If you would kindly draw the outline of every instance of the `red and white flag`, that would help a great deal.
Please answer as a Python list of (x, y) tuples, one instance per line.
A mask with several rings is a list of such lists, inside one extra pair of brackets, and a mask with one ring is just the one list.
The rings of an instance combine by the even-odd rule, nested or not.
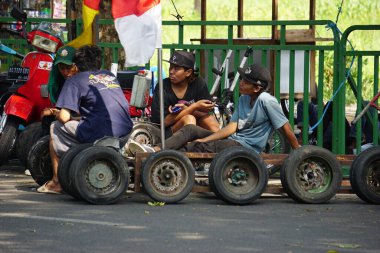
[(149, 62), (150, 59), (153, 55), (156, 48), (162, 48), (161, 31), (162, 20), (161, 15), (161, 5), (160, 0), (112, 0), (112, 14), (115, 20), (114, 21), (116, 29), (118, 33), (119, 39), (126, 53), (126, 57), (125, 66), (127, 67), (143, 65)]

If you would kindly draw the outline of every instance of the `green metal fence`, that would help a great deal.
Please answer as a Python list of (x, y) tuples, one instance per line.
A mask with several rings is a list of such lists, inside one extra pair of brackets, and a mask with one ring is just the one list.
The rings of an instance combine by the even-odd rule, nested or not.
[[(287, 31), (301, 27), (329, 27), (334, 28), (334, 23), (328, 20), (317, 20), (313, 21), (184, 21), (180, 22), (174, 21), (163, 21), (163, 33), (175, 33), (175, 41), (163, 41), (163, 55), (169, 56), (171, 50), (180, 49), (195, 50), (197, 62), (210, 88), (215, 78), (211, 68), (220, 66), (229, 49), (234, 51), (230, 64), (230, 68), (225, 73), (222, 79), (222, 84), (228, 72), (236, 70), (239, 65), (247, 46), (242, 44), (234, 35), (238, 26), (254, 28), (265, 27), (269, 30), (273, 29), (278, 30), (279, 37), (270, 43), (256, 43), (250, 46), (254, 49), (253, 55), (249, 58), (247, 64), (258, 63), (270, 68), (273, 74), (273, 84), (270, 91), (280, 101), (286, 102), (290, 123), (294, 127), (296, 117), (295, 113), (296, 99), (303, 99), (303, 125), (308, 127), (310, 119), (309, 115), (310, 93), (315, 85), (317, 86), (316, 98), (317, 118), (321, 119), (324, 113), (323, 109), (326, 102), (332, 97), (324, 93), (326, 85), (332, 85), (333, 91), (337, 93), (333, 101), (333, 127), (332, 150), (338, 154), (347, 153), (344, 128), (345, 120), (345, 87), (340, 88), (341, 83), (346, 83), (346, 58), (355, 56), (357, 59), (358, 73), (356, 81), (351, 78), (347, 78), (358, 99), (358, 111), (362, 110), (361, 81), (362, 74), (361, 69), (363, 57), (374, 57), (373, 73), (374, 79), (374, 95), (378, 92), (379, 57), (380, 51), (353, 51), (347, 50), (347, 37), (353, 30), (362, 29), (380, 30), (380, 26), (354, 26), (347, 29), (341, 39), (337, 29), (330, 29), (329, 40), (312, 43), (288, 43), (287, 38)], [(197, 40), (190, 40), (189, 30), (198, 29), (203, 26), (208, 27), (218, 27), (221, 33), (226, 35), (224, 44), (202, 44)], [(111, 62), (119, 62), (122, 46), (118, 43), (106, 43), (101, 41), (97, 44), (106, 50), (111, 50)], [(26, 43), (22, 40), (0, 38), (3, 43), (11, 47), (25, 47)], [(328, 62), (326, 56), (333, 55), (332, 68), (332, 83), (326, 83), (326, 70)], [(317, 145), (324, 146), (323, 134), (325, 130), (322, 123), (316, 126), (317, 132)], [(373, 129), (374, 143), (378, 144), (377, 115), (370, 115), (371, 121), (374, 125)], [(104, 20), (100, 19), (98, 25), (113, 26), (113, 20)], [(302, 143), (307, 143), (309, 139), (308, 131), (302, 131)], [(356, 136), (361, 137), (361, 127), (359, 121)], [(14, 21), (9, 18), (0, 18), (0, 23)], [(70, 24), (70, 20), (53, 20), (56, 22)], [(156, 55), (147, 66), (156, 65)], [(39, 22), (44, 19), (30, 19), (31, 22)], [(81, 21), (75, 22), (78, 30), (81, 26)], [(311, 76), (315, 76), (315, 84), (310, 82)], [(280, 91), (285, 86), (289, 87), (287, 92)], [(356, 143), (356, 148), (360, 151), (360, 142)], [(239, 97), (238, 92), (235, 88), (235, 98)], [(313, 60), (315, 55), (315, 64)]]
[[(360, 113), (363, 109), (364, 105), (363, 96), (363, 60), (373, 62), (372, 71), (370, 74), (373, 78), (373, 98), (379, 93), (379, 59), (380, 51), (354, 50), (349, 45), (349, 35), (356, 31), (380, 31), (380, 25), (355, 25), (346, 29), (342, 35), (340, 42), (340, 46), (339, 51), (337, 51), (338, 56), (339, 78), (337, 84), (348, 83), (354, 94), (357, 99), (357, 112)], [(342, 126), (345, 113), (343, 106), (338, 106), (339, 110), (335, 113), (337, 126), (334, 130), (333, 134), (336, 140), (337, 152), (342, 153), (345, 151), (342, 149), (346, 144), (340, 130)], [(379, 145), (379, 116), (377, 110), (370, 110), (365, 115), (365, 119), (367, 126), (370, 126), (368, 130), (372, 131), (372, 141), (375, 145)], [(346, 64), (347, 61), (354, 61), (357, 67), (357, 77), (355, 82), (353, 77), (347, 75), (348, 72)], [(343, 85), (341, 90), (338, 94), (337, 99), (333, 101), (337, 105), (345, 105), (345, 85)], [(363, 138), (362, 125), (362, 120), (359, 120), (356, 125), (356, 140), (360, 140)], [(360, 141), (356, 141), (356, 148), (359, 153), (361, 148)], [(364, 138), (369, 138), (368, 136), (364, 136)]]

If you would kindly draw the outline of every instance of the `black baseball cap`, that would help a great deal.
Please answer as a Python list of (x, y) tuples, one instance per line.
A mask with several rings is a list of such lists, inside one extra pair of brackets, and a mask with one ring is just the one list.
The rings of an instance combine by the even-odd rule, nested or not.
[(183, 67), (194, 70), (195, 61), (195, 57), (193, 53), (186, 51), (174, 51), (170, 59), (165, 61), (175, 65)]
[(265, 90), (268, 86), (268, 83), (272, 81), (271, 76), (269, 70), (257, 64), (252, 64), (252, 65), (242, 68), (238, 68), (238, 73), (240, 74), (241, 78), (248, 82), (256, 84), (264, 88)]

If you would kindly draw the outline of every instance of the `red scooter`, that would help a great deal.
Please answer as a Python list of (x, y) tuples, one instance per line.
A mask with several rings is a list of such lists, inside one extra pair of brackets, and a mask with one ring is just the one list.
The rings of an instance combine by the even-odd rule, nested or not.
[(38, 27), (26, 34), (26, 22), (27, 18), (26, 13), (15, 7), (11, 12), (12, 17), (21, 22), (21, 29), (16, 30), (6, 29), (9, 32), (23, 37), (37, 50), (26, 54), (20, 66), (11, 66), (8, 72), (8, 78), (14, 81), (8, 92), (12, 93), (5, 103), (0, 121), (0, 165), (6, 162), (11, 154), (16, 141), (20, 124), (25, 126), (29, 124), (40, 120), (40, 114), (43, 109), (49, 107), (53, 107), (49, 99), (47, 87), (49, 76), (53, 63), (53, 54), (63, 45), (62, 32), (59, 26), (46, 22), (41, 22)]

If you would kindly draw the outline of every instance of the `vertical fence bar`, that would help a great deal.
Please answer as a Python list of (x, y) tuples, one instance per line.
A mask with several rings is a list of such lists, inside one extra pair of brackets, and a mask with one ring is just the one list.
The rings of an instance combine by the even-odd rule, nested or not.
[[(379, 57), (377, 54), (374, 58), (374, 96), (376, 96), (379, 91)], [(373, 128), (373, 141), (374, 145), (378, 145), (379, 141), (378, 139), (379, 135), (379, 120), (378, 111), (375, 110), (375, 112), (373, 116), (373, 123), (374, 121)], [(377, 105), (379, 104), (378, 101), (376, 101)]]
[(276, 50), (275, 55), (275, 79), (274, 92), (275, 96), (279, 102), (280, 100), (280, 91), (281, 67), (281, 50)]
[(207, 82), (209, 90), (210, 90), (213, 83), (214, 73), (213, 75), (212, 69), (214, 65), (214, 50), (212, 49), (208, 49), (207, 52), (208, 65), (209, 67), (207, 69)]
[(290, 124), (294, 129), (294, 94), (295, 88), (294, 90), (295, 74), (295, 52), (294, 50), (290, 50), (289, 69), (289, 120)]
[[(340, 45), (339, 34), (334, 36), (334, 57), (333, 78), (333, 94), (335, 93), (338, 88), (341, 79), (340, 78), (340, 74), (339, 76), (340, 71), (343, 71), (343, 76), (344, 74), (344, 63), (343, 57), (339, 56), (345, 52), (345, 47), (341, 50)], [(337, 98), (333, 98), (335, 99), (332, 101), (330, 106), (333, 106), (332, 111), (333, 116), (332, 119), (334, 123), (333, 125), (332, 138), (332, 152), (334, 153), (338, 153), (338, 143), (339, 145), (338, 136), (339, 126), (337, 122), (338, 116), (337, 111), (338, 105), (339, 107), (339, 102)], [(343, 64), (343, 68), (340, 68), (340, 63), (342, 63)], [(335, 29), (332, 31), (336, 33)]]
[(228, 45), (233, 45), (233, 25), (228, 25)]
[(183, 44), (184, 32), (184, 26), (181, 24), (179, 24), (178, 27), (178, 43), (180, 46), (181, 48)]
[(309, 131), (309, 96), (310, 98), (309, 91), (309, 50), (305, 50), (304, 53), (304, 82), (303, 103), (303, 123), (302, 138), (303, 144), (304, 144), (308, 143)]
[[(358, 56), (358, 61), (357, 66), (358, 70), (357, 77), (357, 112), (361, 112), (363, 108), (362, 103), (362, 56)], [(361, 119), (355, 124), (356, 136), (356, 140), (355, 147), (357, 151), (357, 155), (361, 150), (362, 130), (362, 119)]]
[[(318, 107), (317, 105), (318, 111), (318, 120), (322, 118), (324, 108), (323, 101), (324, 78), (324, 50), (320, 50), (319, 52), (318, 73), (318, 80), (317, 93)], [(318, 146), (323, 147), (323, 136), (324, 132), (323, 127), (323, 120), (320, 121), (322, 122), (318, 125), (317, 130), (317, 142)]]
[(285, 45), (286, 43), (286, 26), (284, 25), (279, 26), (281, 27), (280, 30), (280, 45)]
[(263, 67), (267, 67), (267, 50), (263, 49), (261, 55), (261, 63)]

